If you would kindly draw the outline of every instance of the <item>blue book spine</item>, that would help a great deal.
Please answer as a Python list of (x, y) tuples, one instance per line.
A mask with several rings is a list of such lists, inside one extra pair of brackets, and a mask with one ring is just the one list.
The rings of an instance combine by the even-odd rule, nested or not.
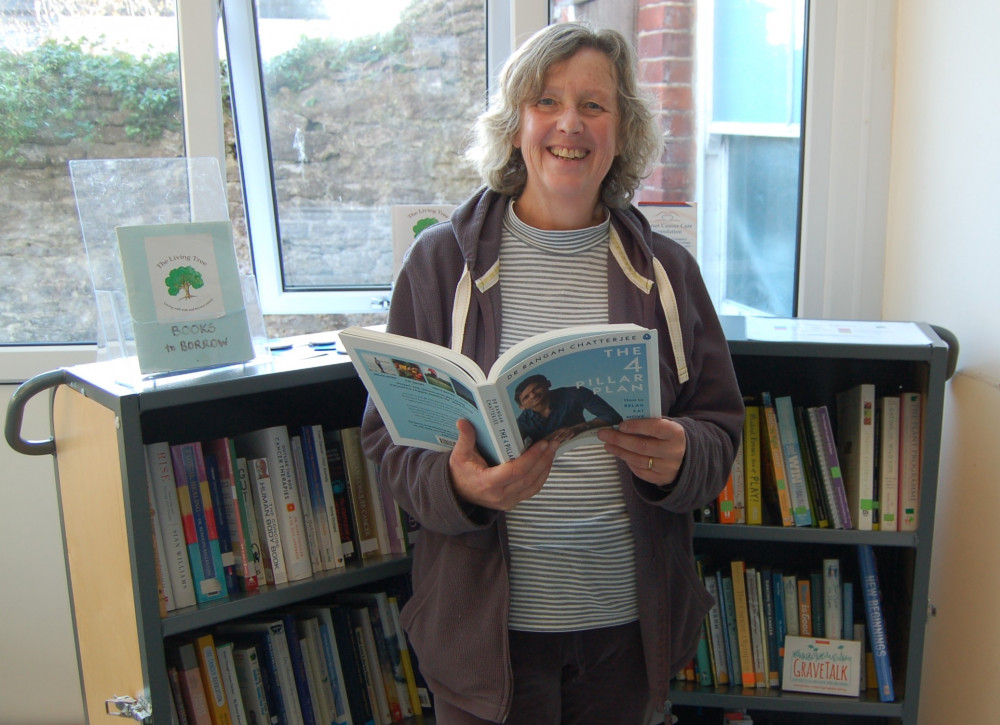
[(231, 496), (230, 490), (224, 489), (215, 455), (204, 453), (205, 469), (211, 495), (213, 518), (216, 528), (222, 564), (228, 590), (233, 591), (239, 590), (231, 536), (225, 510), (225, 497)]
[(873, 655), (879, 690), (880, 701), (893, 702), (895, 697), (888, 642), (875, 556), (871, 545), (861, 544), (858, 548), (861, 582), (870, 644)]
[(727, 636), (730, 646), (729, 652), (730, 660), (730, 681), (732, 685), (739, 686), (742, 682), (742, 664), (739, 649), (739, 641), (736, 617), (735, 601), (732, 576), (720, 574), (722, 599), (726, 615)]
[(787, 633), (787, 626), (785, 620), (784, 591), (783, 578), (781, 570), (776, 570), (771, 572), (772, 586), (772, 593), (774, 605), (775, 617), (775, 625), (778, 650), (777, 648), (778, 664), (777, 670), (780, 678), (783, 672), (783, 661), (785, 649), (785, 637)]
[(853, 583), (845, 580), (842, 584), (842, 630), (844, 639), (851, 639), (853, 635), (854, 616), (853, 609), (854, 600), (853, 587)]
[(278, 615), (283, 624), (293, 671), (295, 675), (295, 681), (303, 722), (307, 725), (320, 725), (315, 720), (313, 712), (311, 695), (309, 689), (306, 665), (302, 652), (293, 615), (288, 613)]

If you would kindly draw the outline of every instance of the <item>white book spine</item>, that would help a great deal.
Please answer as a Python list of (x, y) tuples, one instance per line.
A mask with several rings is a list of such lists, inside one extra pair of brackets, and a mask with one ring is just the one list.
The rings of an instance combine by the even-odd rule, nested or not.
[(312, 567), (302, 514), (302, 507), (292, 454), (288, 431), (285, 426), (273, 426), (240, 436), (238, 440), (248, 456), (267, 458), (278, 520), (278, 524), (288, 581), (297, 581), (312, 576)]
[(879, 474), (880, 480), (879, 497), (880, 531), (897, 531), (899, 526), (898, 506), (899, 502), (899, 477), (900, 399), (896, 395), (879, 398), (880, 424)]
[(289, 582), (285, 563), (268, 463), (267, 458), (254, 458), (247, 461), (254, 493), (256, 511), (261, 539), (261, 551), (265, 573), (271, 584), (283, 584)]
[(345, 562), (341, 534), (337, 514), (336, 504), (331, 476), (328, 463), (328, 457), (322, 425), (313, 425), (310, 429), (312, 442), (315, 449), (324, 501), (325, 515), (330, 532), (334, 563), (336, 567), (344, 566)]
[(225, 692), (231, 719), (233, 725), (248, 725), (248, 720), (238, 679), (233, 652), (235, 646), (230, 642), (222, 642), (217, 644), (216, 648), (221, 678)]
[(165, 579), (169, 578), (173, 600), (177, 608), (196, 605), (196, 598), (184, 532), (169, 444), (165, 442), (148, 444), (145, 451), (155, 504), (166, 561), (166, 575)]
[(843, 639), (843, 634), (842, 630), (843, 624), (841, 582), (840, 563), (839, 559), (833, 558), (823, 559), (823, 571), (824, 633), (825, 639)]
[(168, 612), (173, 611), (176, 607), (168, 570), (168, 565), (164, 542), (158, 517), (152, 478), (147, 460), (146, 464), (147, 474), (147, 492), (150, 508), (150, 520), (155, 554), (157, 558), (157, 573), (163, 611)]

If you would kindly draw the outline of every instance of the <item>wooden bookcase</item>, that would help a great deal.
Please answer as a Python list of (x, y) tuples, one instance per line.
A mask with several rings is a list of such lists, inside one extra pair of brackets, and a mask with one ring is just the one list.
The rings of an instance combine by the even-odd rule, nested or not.
[[(8, 409), (6, 435), (12, 446), (26, 453), (55, 455), (71, 601), (87, 721), (94, 724), (107, 718), (106, 701), (119, 695), (146, 699), (157, 722), (167, 722), (171, 695), (166, 671), (165, 641), (235, 619), (302, 602), (407, 573), (411, 564), (407, 556), (388, 557), (310, 579), (160, 616), (145, 475), (144, 445), (156, 441), (203, 440), (278, 424), (317, 424), (338, 429), (359, 423), (367, 395), (346, 356), (293, 351), (264, 366), (238, 366), (197, 374), (174, 376), (132, 388), (115, 380), (113, 367), (102, 363), (54, 371), (25, 384)], [(913, 534), (697, 524), (695, 551), (781, 563), (838, 554), (847, 564), (856, 561), (855, 545), (868, 542), (876, 548), (883, 590), (893, 603), (889, 610), (889, 632), (897, 701), (882, 704), (874, 694), (844, 698), (736, 688), (703, 688), (677, 683), (672, 692), (672, 706), (681, 723), (720, 722), (723, 709), (749, 708), (755, 723), (827, 723), (916, 725), (927, 602), (944, 389), (950, 348), (929, 325), (920, 325), (928, 344), (808, 340), (776, 341), (750, 339), (743, 318), (726, 318), (725, 325), (742, 391), (792, 395), (797, 405), (831, 404), (838, 392), (860, 382), (874, 382), (881, 391), (916, 389), (926, 394), (919, 530)], [(28, 442), (18, 439), (20, 412), (28, 398), (51, 388), (53, 440)]]
[[(814, 725), (916, 725), (926, 621), (945, 382), (958, 347), (950, 348), (931, 325), (916, 325), (927, 339), (926, 344), (899, 344), (893, 333), (913, 326), (891, 324), (880, 333), (875, 323), (862, 323), (840, 342), (836, 329), (801, 321), (786, 340), (752, 339), (747, 330), (755, 326), (740, 317), (723, 320), (743, 395), (757, 395), (766, 390), (775, 396), (790, 395), (796, 405), (827, 405), (835, 412), (836, 394), (860, 383), (875, 383), (876, 395), (915, 390), (924, 393), (923, 445), (918, 530), (913, 533), (713, 524), (696, 524), (695, 551), (723, 563), (738, 558), (763, 565), (782, 566), (793, 570), (818, 566), (824, 556), (837, 557), (857, 588), (857, 544), (870, 544), (875, 549), (885, 609), (896, 701), (883, 704), (874, 689), (859, 697), (826, 696), (740, 687), (702, 687), (686, 682), (675, 682), (670, 699), (680, 723), (720, 723), (724, 711), (746, 709), (756, 724), (781, 725), (808, 722)], [(864, 611), (855, 605), (855, 621), (863, 621)]]

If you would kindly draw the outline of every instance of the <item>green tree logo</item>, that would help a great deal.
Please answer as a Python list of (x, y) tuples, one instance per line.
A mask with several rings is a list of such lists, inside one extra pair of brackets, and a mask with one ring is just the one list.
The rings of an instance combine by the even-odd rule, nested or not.
[(192, 289), (198, 289), (204, 286), (204, 280), (200, 272), (191, 266), (183, 266), (172, 269), (164, 281), (170, 295), (177, 296), (182, 290), (184, 294), (183, 299), (190, 299), (194, 296), (190, 293)]
[(413, 227), (414, 239), (426, 228), (438, 222), (437, 218), (427, 217), (419, 220)]

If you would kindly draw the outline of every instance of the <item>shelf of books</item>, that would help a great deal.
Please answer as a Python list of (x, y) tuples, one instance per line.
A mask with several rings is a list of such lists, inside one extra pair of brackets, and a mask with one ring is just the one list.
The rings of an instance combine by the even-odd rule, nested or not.
[(952, 351), (932, 326), (921, 324), (728, 319), (724, 322), (747, 411), (743, 441), (725, 491), (699, 513), (695, 529), (695, 550), (699, 573), (717, 603), (706, 618), (698, 653), (672, 685), (671, 704), (683, 723), (715, 723), (737, 714), (758, 725), (796, 723), (807, 713), (811, 723), (890, 724), (916, 725), (923, 648), (945, 381)]
[(52, 411), (61, 511), (87, 720), (103, 721), (109, 711), (153, 712), (155, 721), (216, 725), (228, 723), (364, 723), (431, 722), (429, 698), (399, 625), (399, 609), (409, 594), (411, 529), (401, 511), (374, 484), (374, 466), (361, 455), (358, 432), (366, 394), (347, 356), (302, 345), (278, 354), (269, 362), (122, 383), (111, 366), (98, 364), (65, 370), (52, 396)]

